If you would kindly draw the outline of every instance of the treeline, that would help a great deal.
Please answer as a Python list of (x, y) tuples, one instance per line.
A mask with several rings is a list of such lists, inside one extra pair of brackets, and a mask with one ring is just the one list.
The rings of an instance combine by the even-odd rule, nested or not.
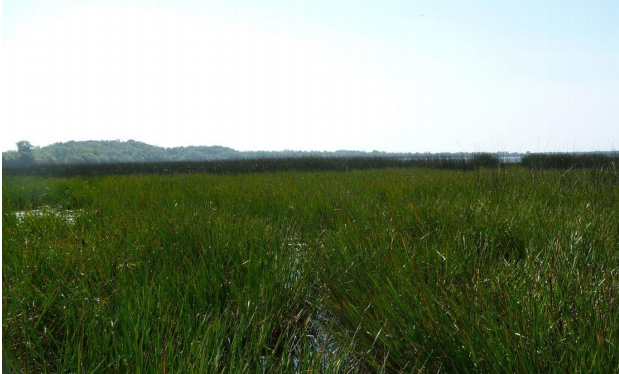
[[(226, 159), (238, 157), (239, 152), (230, 148), (214, 146), (163, 148), (132, 140), (124, 142), (118, 141), (71, 141), (63, 143), (57, 143), (43, 147), (36, 147), (27, 142), (19, 142), (17, 151), (3, 152), (2, 157), (3, 166), (9, 166), (29, 164), (94, 164), (117, 163), (145, 162), (180, 161), (197, 161)], [(28, 153), (31, 157), (26, 156)]]
[(212, 173), (216, 174), (269, 172), (288, 170), (311, 171), (343, 171), (362, 169), (396, 167), (415, 167), (460, 170), (470, 170), (481, 167), (491, 168), (509, 164), (535, 169), (606, 168), (619, 173), (619, 154), (615, 152), (571, 153), (440, 153), (436, 154), (367, 152), (350, 151), (320, 152), (287, 151), (275, 152), (261, 151), (243, 152), (220, 146), (201, 146), (162, 148), (131, 140), (126, 142), (116, 141), (92, 141), (59, 143), (39, 148), (25, 141), (17, 143), (18, 150), (3, 153), (3, 175), (75, 176), (122, 174)]
[[(9, 167), (36, 164), (95, 164), (194, 161), (244, 160), (255, 159), (288, 158), (303, 157), (376, 157), (399, 158), (425, 158), (429, 157), (450, 158), (463, 158), (470, 157), (472, 153), (390, 153), (375, 151), (371, 152), (351, 151), (342, 150), (333, 152), (305, 151), (286, 150), (282, 151), (240, 151), (221, 146), (196, 146), (164, 148), (132, 140), (124, 142), (120, 141), (71, 141), (63, 143), (57, 143), (43, 147), (36, 147), (25, 141), (19, 142), (17, 151), (3, 152), (2, 157), (3, 166)], [(497, 155), (502, 158), (519, 159), (523, 154), (505, 152)]]

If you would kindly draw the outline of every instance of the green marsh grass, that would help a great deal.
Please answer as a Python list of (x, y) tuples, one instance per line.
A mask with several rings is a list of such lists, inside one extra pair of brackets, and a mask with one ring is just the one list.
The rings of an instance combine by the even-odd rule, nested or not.
[[(512, 167), (496, 169), (438, 170), (424, 168), (306, 172), (291, 171), (248, 175), (183, 174), (52, 178), (4, 175), (3, 181), (3, 359), (15, 372), (193, 372), (197, 373), (346, 372), (617, 372), (619, 365), (619, 179), (612, 169), (545, 170)], [(43, 208), (79, 211), (72, 223), (53, 215), (15, 217), (15, 212)]]

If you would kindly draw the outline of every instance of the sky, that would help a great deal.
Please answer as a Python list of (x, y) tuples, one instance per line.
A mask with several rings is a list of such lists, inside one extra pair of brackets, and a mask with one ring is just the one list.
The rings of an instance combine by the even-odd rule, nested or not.
[(15, 149), (15, 142), (25, 139), (38, 146), (72, 140), (137, 140), (160, 146), (220, 145), (242, 150), (376, 150), (392, 152), (567, 151), (619, 150), (619, 0), (563, 1), (359, 0), (194, 0), (3, 0), (2, 5), (2, 47), (0, 55), (0, 149)]

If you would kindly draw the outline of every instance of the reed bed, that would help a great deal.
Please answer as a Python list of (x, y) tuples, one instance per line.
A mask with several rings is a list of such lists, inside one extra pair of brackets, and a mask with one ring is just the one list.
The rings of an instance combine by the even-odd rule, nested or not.
[[(357, 170), (349, 166), (349, 173), (329, 171), (287, 171), (237, 175), (189, 174), (108, 175), (53, 178), (4, 174), (2, 191), (3, 309), (3, 362), (16, 372), (161, 373), (192, 372), (198, 373), (487, 372), (615, 372), (619, 370), (619, 176), (612, 168), (550, 169), (517, 167), (440, 170), (422, 167)], [(71, 211), (71, 221), (58, 212)]]
[(558, 169), (585, 168), (611, 168), (616, 170), (619, 166), (619, 153), (613, 152), (611, 153), (533, 153), (523, 156), (520, 163), (525, 167), (543, 169), (553, 168)]
[(233, 160), (203, 161), (182, 161), (160, 162), (127, 163), (89, 164), (37, 164), (26, 166), (16, 166), (3, 168), (4, 175), (12, 175), (56, 177), (149, 174), (209, 173), (214, 174), (245, 174), (269, 172), (294, 171), (337, 171), (344, 172), (352, 170), (417, 167), (424, 168), (460, 170), (469, 170), (481, 166), (488, 166), (488, 160), (496, 160), (490, 162), (494, 166), (498, 165), (496, 156), (489, 154), (477, 154), (473, 157), (468, 158), (458, 157), (430, 157), (400, 158), (379, 156), (375, 157), (300, 157)]

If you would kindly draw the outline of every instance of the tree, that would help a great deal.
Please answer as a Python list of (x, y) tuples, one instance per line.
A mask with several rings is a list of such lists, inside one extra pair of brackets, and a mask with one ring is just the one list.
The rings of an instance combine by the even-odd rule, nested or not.
[(26, 141), (20, 141), (16, 143), (18, 149), (19, 161), (22, 164), (31, 164), (35, 162), (35, 159), (33, 153), (34, 146), (30, 142)]
[(3, 152), (2, 155), (2, 165), (3, 167), (8, 166), (13, 166), (18, 164), (19, 160), (18, 155), (16, 151), (9, 151), (7, 152)]
[(65, 163), (68, 164), (80, 164), (84, 163), (84, 159), (82, 157), (72, 154), (68, 156), (67, 156), (65, 160)]

